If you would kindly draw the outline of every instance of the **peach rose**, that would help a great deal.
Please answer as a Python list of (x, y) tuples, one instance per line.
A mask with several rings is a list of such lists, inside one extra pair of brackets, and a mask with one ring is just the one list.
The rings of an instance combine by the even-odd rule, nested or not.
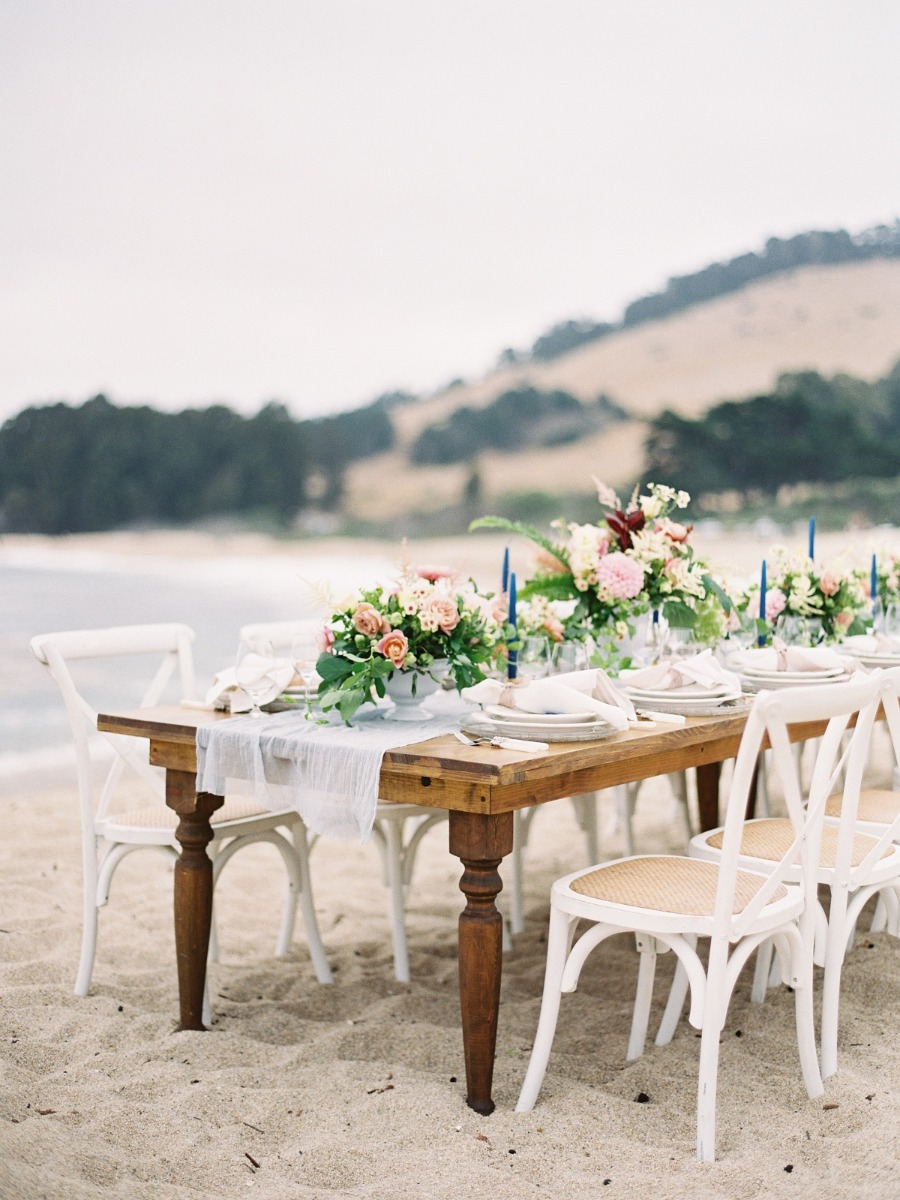
[(693, 527), (684, 525), (684, 524), (666, 519), (659, 523), (662, 533), (671, 540), (678, 543), (686, 543)]
[(820, 587), (823, 595), (828, 596), (836, 595), (840, 588), (840, 580), (833, 573), (825, 571), (820, 578)]
[(456, 602), (448, 596), (432, 595), (423, 600), (420, 611), (420, 622), (424, 628), (440, 628), (443, 633), (448, 634), (457, 626), (460, 620), (460, 615)]
[(374, 606), (367, 602), (361, 602), (354, 611), (352, 619), (355, 628), (359, 633), (370, 637), (388, 632), (390, 628), (390, 624)]
[(852, 612), (845, 610), (838, 613), (835, 617), (835, 625), (841, 629), (846, 629), (852, 624), (854, 617)]
[(401, 668), (409, 649), (408, 640), (401, 630), (389, 630), (375, 646), (375, 650), (382, 654), (392, 662), (395, 668)]

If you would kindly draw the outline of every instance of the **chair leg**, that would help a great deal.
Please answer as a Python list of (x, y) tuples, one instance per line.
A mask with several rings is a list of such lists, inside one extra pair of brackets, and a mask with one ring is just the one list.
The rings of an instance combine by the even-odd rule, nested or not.
[[(663, 1016), (655, 1040), (655, 1045), (666, 1045), (671, 1042), (680, 1019), (689, 986), (689, 979), (686, 971), (679, 958), (676, 967)], [(685, 939), (692, 945), (696, 945), (696, 937), (691, 936)]]
[(679, 771), (668, 776), (683, 826), (685, 837), (685, 844), (689, 843), (693, 833), (690, 813), (687, 771)]
[(629, 1062), (642, 1056), (645, 1044), (653, 992), (657, 955), (657, 942), (652, 936), (645, 934), (635, 934), (636, 947), (639, 952), (639, 971), (630, 1037), (626, 1057)]
[(523, 810), (515, 810), (513, 816), (513, 850), (507, 861), (509, 862), (509, 910), (508, 927), (504, 921), (504, 939), (510, 934), (521, 934), (524, 930), (524, 908), (523, 885), (524, 865), (523, 860), (529, 829), (529, 819)]
[(697, 1123), (697, 1156), (702, 1161), (711, 1162), (715, 1161), (715, 1143), (717, 1084), (720, 1036), (719, 1022), (704, 1019), (701, 1038), (698, 1090)]
[(89, 992), (96, 950), (98, 926), (98, 910), (93, 896), (86, 893), (84, 898), (82, 934), (80, 956), (74, 991), (75, 996), (85, 997)]
[(638, 792), (638, 785), (624, 784), (616, 788), (617, 807), (624, 841), (625, 857), (633, 856), (635, 852), (633, 836), (633, 818)]
[(832, 888), (822, 992), (821, 1025), (821, 1072), (824, 1080), (837, 1072), (837, 1047), (840, 988), (843, 964), (847, 942), (846, 913), (846, 894), (842, 890), (840, 895)]
[(562, 910), (551, 905), (546, 968), (540, 1015), (529, 1065), (516, 1106), (516, 1112), (532, 1111), (543, 1081), (556, 1028), (561, 997), (561, 982), (569, 947), (569, 932), (574, 919)]
[(410, 981), (408, 950), (405, 926), (405, 890), (403, 886), (402, 851), (402, 821), (388, 819), (383, 822), (385, 838), (385, 862), (389, 892), (389, 897), (395, 978), (400, 982), (406, 983)]
[[(300, 872), (300, 888), (299, 901), (306, 939), (311, 959), (317, 979), (322, 984), (331, 984), (333, 978), (321, 938), (315, 911), (309, 860), (309, 853), (306, 826), (301, 822), (295, 822), (292, 829), (292, 841), (299, 862)], [(298, 896), (294, 894), (286, 898), (282, 928), (276, 955), (286, 954), (292, 939)], [(289, 887), (293, 887), (289, 875)]]
[(571, 798), (576, 817), (585, 837), (588, 864), (594, 864), (598, 862), (600, 857), (597, 814), (597, 792), (590, 792), (576, 795)]
[(773, 985), (777, 980), (773, 981), (771, 977), (772, 972), (777, 966), (777, 962), (774, 957), (774, 946), (771, 940), (766, 940), (759, 945), (756, 952), (756, 958), (751, 993), (751, 1001), (760, 1004), (764, 1003), (768, 987)]

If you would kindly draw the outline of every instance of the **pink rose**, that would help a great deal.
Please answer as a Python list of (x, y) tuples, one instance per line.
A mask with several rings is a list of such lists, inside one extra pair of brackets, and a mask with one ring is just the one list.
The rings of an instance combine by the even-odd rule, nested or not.
[(671, 540), (678, 543), (686, 543), (693, 527), (666, 519), (659, 522), (659, 527), (662, 533)]
[(644, 570), (639, 564), (622, 552), (607, 553), (601, 560), (597, 568), (598, 590), (604, 595), (612, 599), (630, 599), (635, 597), (642, 591), (644, 580)]
[(335, 640), (335, 635), (331, 628), (327, 626), (323, 626), (321, 630), (317, 632), (315, 639), (317, 648), (320, 653), (331, 653)]
[(835, 624), (838, 628), (846, 629), (853, 623), (853, 613), (844, 609), (834, 617)]
[(446, 578), (452, 578), (454, 573), (450, 567), (429, 565), (420, 567), (415, 570), (418, 577), (431, 582)]
[(371, 637), (388, 632), (390, 628), (390, 624), (374, 606), (366, 602), (361, 602), (354, 611), (352, 619), (355, 629), (360, 633), (366, 636)]
[(401, 668), (409, 649), (408, 640), (401, 630), (391, 630), (383, 636), (374, 649), (383, 655), (391, 661), (395, 668)]
[(831, 596), (836, 594), (840, 588), (840, 579), (830, 572), (825, 571), (821, 576), (819, 581), (821, 590), (824, 596)]
[(429, 595), (423, 602), (420, 609), (420, 622), (424, 628), (440, 628), (445, 634), (449, 634), (459, 624), (460, 616), (456, 602), (451, 597), (440, 595)]
[(543, 622), (541, 628), (554, 642), (564, 642), (564, 627), (561, 621), (555, 615), (549, 615)]
[(766, 595), (766, 620), (770, 623), (774, 622), (779, 615), (784, 609), (786, 605), (786, 596), (779, 588), (771, 588)]

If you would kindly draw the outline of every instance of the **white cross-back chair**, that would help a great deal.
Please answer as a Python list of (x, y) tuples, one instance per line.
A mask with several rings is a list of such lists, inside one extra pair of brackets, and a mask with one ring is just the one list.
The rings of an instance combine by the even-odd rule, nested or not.
[[(721, 854), (715, 863), (684, 856), (640, 856), (620, 859), (568, 875), (553, 884), (545, 982), (537, 1035), (516, 1111), (529, 1111), (534, 1105), (544, 1077), (554, 1037), (562, 993), (574, 991), (586, 956), (610, 935), (633, 932), (639, 953), (638, 984), (627, 1057), (634, 1060), (644, 1052), (657, 954), (670, 949), (678, 958), (676, 974), (658, 1043), (670, 1040), (688, 987), (691, 999), (688, 1021), (701, 1032), (697, 1112), (697, 1157), (711, 1162), (715, 1156), (715, 1128), (719, 1041), (737, 978), (752, 953), (767, 939), (776, 942), (784, 980), (794, 988), (797, 1036), (802, 1076), (810, 1098), (823, 1091), (816, 1052), (812, 992), (817, 870), (825, 807), (842, 738), (851, 717), (860, 713), (843, 763), (849, 780), (858, 777), (864, 763), (878, 699), (877, 678), (758, 694), (749, 714), (730, 784)], [(751, 872), (738, 863), (739, 847), (758, 754), (767, 737), (773, 748), (773, 763), (792, 798), (793, 838), (769, 873)], [(811, 720), (829, 721), (818, 752), (809, 805), (804, 805), (787, 731), (788, 723)], [(710, 943), (706, 964), (696, 949), (702, 937)], [(592, 923), (574, 942), (579, 920)]]
[[(77, 688), (73, 671), (87, 661), (152, 656), (155, 672), (147, 688), (136, 696), (140, 708), (157, 704), (176, 672), (182, 697), (193, 697), (192, 630), (184, 624), (166, 623), (49, 633), (31, 639), (31, 649), (61, 689), (73, 735), (81, 816), (83, 875), (83, 930), (75, 993), (81, 997), (89, 992), (95, 957), (99, 909), (108, 902), (112, 877), (122, 859), (143, 847), (157, 849), (173, 860), (178, 858), (177, 815), (164, 804), (163, 774), (149, 765), (145, 745), (137, 739), (96, 733), (97, 711)], [(269, 811), (249, 797), (231, 798), (210, 818), (214, 837), (209, 847), (215, 881), (236, 850), (255, 842), (270, 842), (279, 852), (287, 872), (287, 889), (276, 954), (286, 954), (292, 941), (298, 899), (314, 968), (320, 983), (331, 983), (331, 973), (322, 945), (315, 914), (309, 876), (305, 827), (295, 810)], [(91, 753), (91, 745), (104, 741), (116, 751), (102, 786)], [(216, 955), (214, 924), (209, 957)], [(293, 845), (281, 831), (289, 828), (293, 835)]]
[[(410, 973), (405, 921), (406, 901), (418, 851), (425, 835), (433, 826), (447, 819), (448, 812), (408, 803), (391, 803), (378, 801), (372, 834), (381, 856), (383, 883), (388, 890), (395, 977), (399, 982), (410, 982)], [(301, 620), (246, 624), (239, 632), (242, 639), (254, 637), (265, 638), (276, 650), (289, 648), (296, 637), (310, 637), (321, 628), (321, 621), (305, 619)]]
[[(900, 821), (867, 828), (859, 823), (863, 761), (859, 774), (849, 774), (849, 763), (842, 787), (838, 776), (825, 802), (825, 824), (817, 880), (829, 895), (828, 913), (820, 903), (815, 906), (817, 929), (815, 962), (824, 968), (820, 1044), (822, 1076), (827, 1079), (837, 1071), (839, 1001), (843, 963), (861, 911), (873, 896), (883, 897), (884, 919), (892, 933), (898, 935), (898, 888), (900, 884), (900, 847), (894, 842)], [(788, 790), (784, 797), (789, 816), (763, 818), (746, 822), (742, 835), (739, 861), (741, 868), (768, 873), (779, 862), (796, 826), (797, 797)], [(690, 856), (716, 862), (722, 853), (723, 829), (702, 833), (691, 840)], [(771, 966), (774, 947), (768, 944), (760, 948), (754, 977), (753, 1000), (761, 1002), (774, 973)], [(896, 711), (897, 676), (878, 672), (876, 680), (880, 695), (896, 726), (899, 722)], [(881, 794), (869, 789), (866, 810), (870, 815)], [(787, 876), (792, 882), (800, 877), (797, 866)], [(816, 758), (814, 772), (819, 769), (820, 757)]]

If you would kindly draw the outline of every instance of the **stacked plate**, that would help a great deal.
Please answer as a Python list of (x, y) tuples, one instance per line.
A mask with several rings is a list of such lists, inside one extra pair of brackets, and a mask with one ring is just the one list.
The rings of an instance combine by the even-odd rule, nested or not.
[(848, 638), (837, 648), (839, 652), (852, 658), (864, 666), (889, 668), (900, 665), (900, 651), (893, 648), (896, 643), (896, 639), (887, 640), (881, 645), (887, 645), (888, 650), (879, 650), (879, 640), (873, 635), (859, 635)]
[(661, 689), (642, 688), (625, 685), (625, 691), (636, 707), (684, 715), (711, 715), (722, 707), (733, 704), (741, 698), (741, 688), (725, 683), (705, 685), (694, 683), (675, 688)]
[(618, 731), (592, 711), (551, 714), (534, 714), (500, 705), (488, 705), (483, 710), (469, 719), (464, 726), (463, 731), (479, 734), (502, 735), (539, 741), (584, 741), (599, 740), (613, 735)]
[(849, 677), (849, 671), (844, 667), (838, 666), (799, 671), (766, 669), (744, 665), (741, 670), (741, 677), (744, 690), (752, 692), (805, 685), (846, 681)]

